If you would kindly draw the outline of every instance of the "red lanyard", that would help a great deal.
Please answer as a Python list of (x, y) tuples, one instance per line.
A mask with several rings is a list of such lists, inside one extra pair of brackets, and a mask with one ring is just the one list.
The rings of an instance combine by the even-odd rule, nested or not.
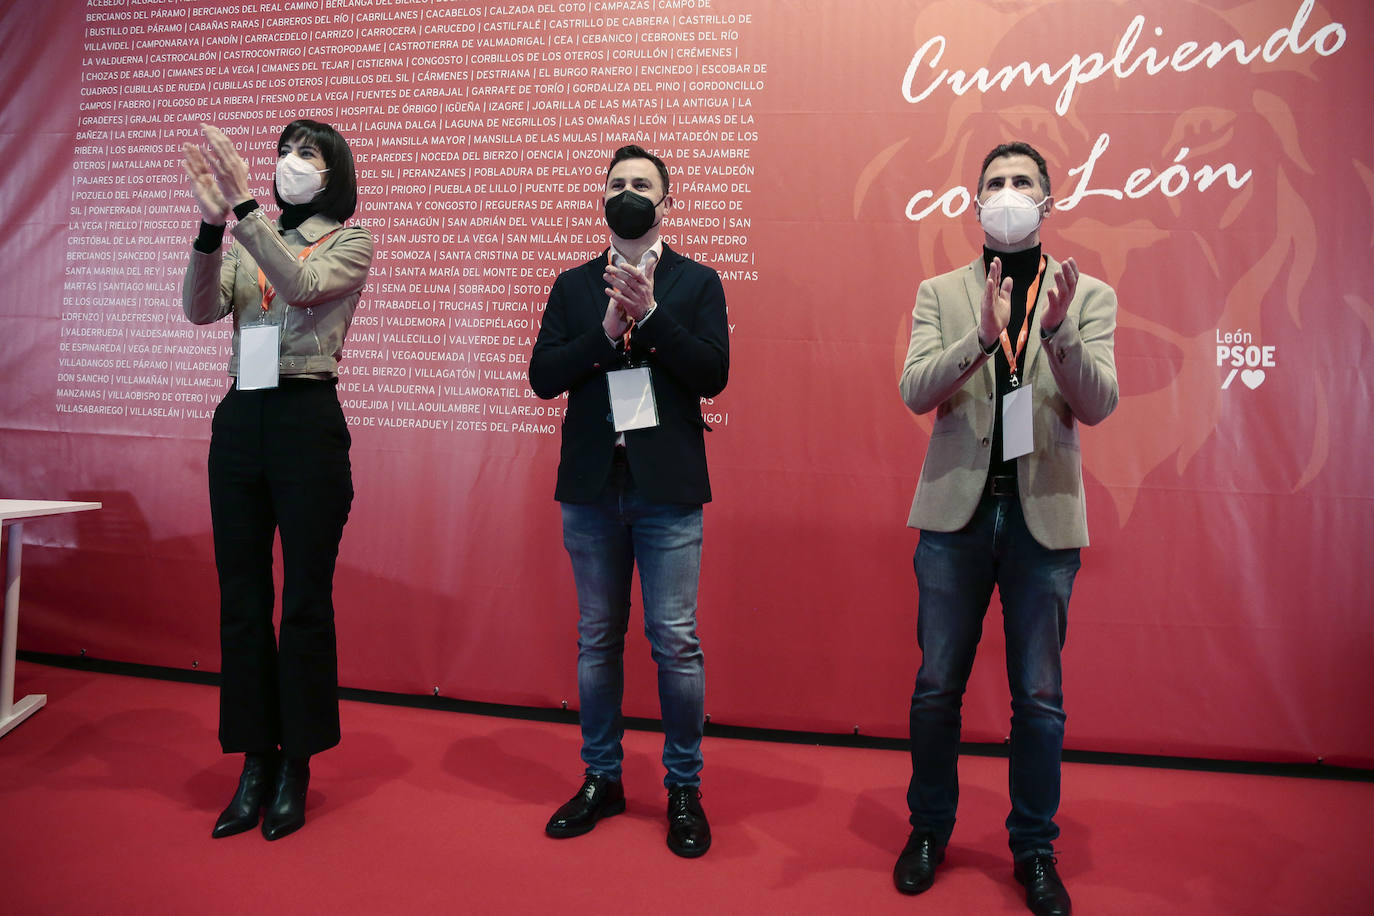
[(1026, 344), (1041, 281), (1047, 265), (1047, 258), (1042, 256), (1041, 268), (1027, 291), (1027, 311), (1021, 328), (1019, 332), (1015, 352), (1012, 351), (1009, 334), (1004, 328), (1000, 334), (1001, 345), (1008, 362), (1010, 373), (1010, 384), (1013, 389), (1019, 386), (1018, 367), (1018, 359), (1022, 353)]
[[(258, 281), (261, 297), (261, 307), (263, 314), (267, 313), (276, 294), (275, 288), (268, 286), (265, 275), (259, 266), (258, 273)], [(303, 261), (307, 258), (325, 241), (343, 227), (337, 227), (312, 244), (303, 249), (298, 255), (298, 259)]]

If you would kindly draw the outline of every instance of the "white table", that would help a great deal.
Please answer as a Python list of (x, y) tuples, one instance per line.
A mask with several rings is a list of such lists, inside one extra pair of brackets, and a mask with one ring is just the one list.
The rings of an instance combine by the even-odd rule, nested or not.
[(102, 503), (31, 500), (0, 499), (0, 527), (7, 529), (8, 542), (3, 629), (3, 643), (0, 647), (0, 737), (45, 705), (46, 695), (36, 694), (30, 695), (15, 703), (13, 699), (15, 670), (21, 558), (24, 520), (36, 517), (99, 509)]

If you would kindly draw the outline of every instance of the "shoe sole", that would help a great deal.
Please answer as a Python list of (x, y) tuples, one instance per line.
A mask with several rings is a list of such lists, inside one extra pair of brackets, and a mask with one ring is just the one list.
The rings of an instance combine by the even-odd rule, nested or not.
[(673, 843), (670, 836), (667, 842), (668, 848), (675, 854), (680, 857), (690, 859), (701, 857), (709, 850), (711, 843), (709, 839), (705, 845), (697, 849), (684, 849), (680, 848)]
[(910, 896), (918, 895), (928, 890), (933, 886), (934, 881), (933, 877), (929, 880), (910, 887), (894, 882), (897, 890), (901, 893)]
[(545, 831), (548, 836), (561, 839), (577, 837), (590, 832), (600, 820), (623, 813), (626, 809), (626, 803), (623, 798), (618, 801), (604, 806), (593, 819), (584, 824), (568, 828), (556, 828), (546, 825)]
[(912, 896), (920, 894), (930, 889), (933, 885), (935, 878), (934, 868), (938, 868), (944, 862), (944, 854), (942, 851), (934, 863), (931, 874), (928, 879), (913, 885), (904, 885), (899, 881), (894, 872), (894, 885), (899, 892), (906, 895)]
[(218, 825), (212, 830), (211, 837), (215, 839), (225, 838), (253, 830), (259, 825), (259, 819), (256, 818), (251, 821), (244, 821), (234, 825), (228, 824), (222, 825)]
[(250, 831), (259, 826), (263, 815), (264, 802), (256, 808), (251, 819), (246, 818), (238, 822), (230, 821), (223, 821), (224, 814), (221, 815), (221, 820), (217, 822), (211, 833), (212, 839), (220, 839)]
[(306, 821), (302, 820), (296, 823), (270, 827), (264, 820), (263, 829), (263, 835), (266, 840), (271, 841), (275, 841), (283, 838), (301, 829), (304, 825)]

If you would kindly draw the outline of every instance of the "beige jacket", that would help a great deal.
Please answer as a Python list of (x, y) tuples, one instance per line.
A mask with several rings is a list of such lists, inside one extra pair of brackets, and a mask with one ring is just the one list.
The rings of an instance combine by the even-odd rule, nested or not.
[[(368, 229), (356, 225), (340, 229), (340, 224), (325, 215), (313, 215), (296, 228), (283, 232), (257, 208), (236, 224), (233, 243), (226, 252), (222, 249), (207, 254), (193, 249), (183, 284), (183, 311), (192, 324), (209, 324), (233, 312), (234, 330), (228, 373), (237, 377), (241, 323), (258, 321), (263, 316), (258, 278), (259, 267), (276, 294), (265, 319), (282, 327), (279, 371), (282, 376), (336, 377), (344, 341), (368, 274), (373, 255), (373, 241)], [(304, 261), (298, 258), (299, 252), (339, 228)]]
[[(923, 282), (918, 289), (909, 347), (898, 387), (906, 405), (918, 415), (935, 409), (936, 418), (908, 520), (911, 527), (940, 531), (957, 531), (970, 520), (984, 490), (990, 464), (996, 404), (994, 363), (980, 348), (977, 333), (986, 273), (981, 257), (969, 265)], [(1109, 416), (1118, 401), (1113, 341), (1118, 303), (1114, 291), (1100, 280), (1082, 274), (1065, 320), (1053, 336), (1042, 342), (1040, 321), (1058, 262), (1050, 257), (1039, 293), (1024, 357), (1023, 380), (1032, 385), (1034, 451), (1017, 461), (1020, 499), (1029, 531), (1045, 547), (1055, 549), (1087, 546), (1088, 540), (1078, 424), (1094, 425)]]

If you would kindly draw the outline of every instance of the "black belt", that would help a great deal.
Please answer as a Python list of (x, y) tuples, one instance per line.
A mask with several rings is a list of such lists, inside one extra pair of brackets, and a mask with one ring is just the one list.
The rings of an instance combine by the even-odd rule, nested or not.
[(986, 491), (987, 494), (996, 497), (1017, 495), (1017, 475), (989, 475)]

